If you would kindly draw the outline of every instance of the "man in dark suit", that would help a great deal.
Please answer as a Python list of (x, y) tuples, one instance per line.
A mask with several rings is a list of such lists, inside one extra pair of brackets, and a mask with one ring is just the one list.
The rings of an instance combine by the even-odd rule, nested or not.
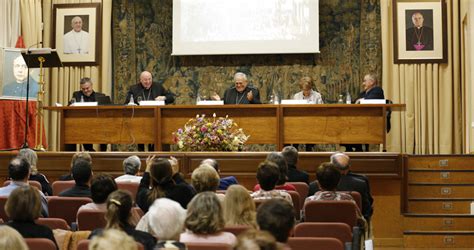
[[(246, 74), (242, 73), (243, 72), (239, 72), (234, 75), (235, 86), (230, 88), (225, 91), (223, 101), (224, 99), (224, 104), (261, 104), (259, 90), (252, 86), (248, 86), (248, 80)], [(216, 94), (211, 97), (214, 100), (221, 100), (220, 96)]]
[[(351, 164), (349, 156), (340, 152), (331, 155), (331, 161), (341, 173), (341, 178), (337, 187), (337, 191), (356, 191), (361, 194), (362, 208), (362, 213), (367, 221), (369, 221), (373, 213), (373, 199), (370, 193), (370, 188), (368, 180), (366, 176), (355, 174), (350, 171), (350, 166)], [(319, 190), (316, 180), (310, 184), (309, 192), (308, 196), (312, 195)]]
[(412, 14), (412, 19), (413, 27), (406, 29), (406, 50), (409, 51), (433, 50), (433, 29), (429, 27), (424, 25), (424, 18), (422, 12), (417, 11)]
[(71, 188), (64, 191), (59, 194), (59, 196), (66, 197), (91, 197), (90, 185), (92, 177), (92, 170), (91, 163), (88, 161), (83, 159), (79, 159), (74, 162), (72, 169), (72, 176), (76, 184)]
[(281, 152), (287, 163), (288, 167), (287, 181), (290, 182), (304, 182), (308, 184), (309, 182), (309, 176), (305, 171), (297, 169), (298, 156), (298, 152), (296, 148), (292, 146), (287, 146), (283, 148), (282, 152)]

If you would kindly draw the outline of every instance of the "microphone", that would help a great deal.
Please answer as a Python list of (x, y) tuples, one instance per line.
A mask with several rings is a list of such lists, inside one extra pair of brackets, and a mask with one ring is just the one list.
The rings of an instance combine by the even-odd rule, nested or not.
[(27, 50), (28, 54), (32, 53), (31, 52), (31, 48), (34, 46), (39, 45), (44, 43), (41, 41), (39, 42), (34, 44), (28, 47)]

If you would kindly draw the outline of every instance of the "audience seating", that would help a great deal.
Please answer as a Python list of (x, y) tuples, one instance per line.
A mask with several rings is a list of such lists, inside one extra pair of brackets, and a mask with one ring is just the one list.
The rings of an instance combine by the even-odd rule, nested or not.
[[(89, 248), (89, 244), (91, 240), (80, 240), (78, 243), (76, 250), (88, 250)], [(138, 250), (144, 250), (144, 246), (141, 243), (137, 242), (138, 248)]]
[(138, 215), (139, 215), (140, 218), (144, 216), (144, 214), (143, 210), (139, 207), (132, 207), (131, 211), (132, 215), (134, 213)]
[(70, 180), (68, 181), (56, 181), (52, 183), (52, 185), (53, 195), (56, 196), (63, 191), (72, 187), (75, 185), (75, 181), (74, 180)]
[(89, 230), (91, 231), (97, 228), (105, 228), (106, 224), (105, 216), (105, 212), (90, 210), (82, 210), (77, 213), (77, 224), (78, 230)]
[(5, 209), (5, 205), (7, 201), (8, 197), (6, 196), (0, 196), (0, 219), (1, 219), (5, 222), (7, 222), (9, 220), (7, 215), (6, 214)]
[(233, 234), (236, 236), (240, 235), (239, 234), (244, 232), (252, 228), (251, 226), (243, 225), (235, 225), (233, 226), (225, 226), (223, 230), (223, 231), (232, 233)]
[(335, 238), (339, 240), (344, 243), (346, 249), (352, 249), (352, 243), (353, 239), (352, 230), (348, 225), (344, 223), (334, 222), (303, 222), (305, 223), (300, 223), (295, 226), (294, 231), (294, 237), (324, 237)]
[(135, 200), (136, 195), (138, 191), (139, 183), (135, 182), (117, 182), (117, 185), (118, 189), (126, 190), (130, 192), (132, 196), (132, 199)]
[(52, 241), (50, 239), (42, 238), (25, 238), (25, 241), (29, 249), (34, 250), (40, 249), (43, 250), (56, 250), (56, 244)]
[[(32, 186), (36, 188), (41, 191), (42, 189), (42, 187), (40, 183), (41, 182), (29, 180), (28, 182), (30, 186)], [(9, 180), (8, 180), (4, 182), (3, 186), (7, 186), (9, 185), (11, 181)]]
[(307, 196), (308, 196), (309, 190), (309, 186), (307, 183), (303, 182), (286, 182), (289, 184), (293, 185), (296, 189), (300, 196), (300, 204), (304, 204), (304, 202)]
[(35, 222), (38, 224), (43, 225), (48, 227), (52, 230), (56, 229), (71, 230), (71, 229), (65, 220), (60, 218), (38, 218)]
[(345, 223), (352, 228), (357, 226), (357, 221), (356, 206), (353, 202), (344, 200), (340, 201), (325, 200), (321, 201), (314, 201), (309, 201), (304, 204), (304, 218), (305, 222), (340, 222)]
[(356, 203), (360, 211), (362, 211), (362, 201), (361, 194), (359, 192), (355, 191), (340, 191), (343, 192), (350, 194)]
[(232, 248), (230, 245), (222, 243), (186, 243), (187, 249), (190, 250), (232, 250)]
[(301, 209), (300, 196), (298, 192), (296, 191), (287, 191), (290, 195), (292, 199), (294, 209), (295, 217), (298, 220), (300, 220)]
[(49, 218), (61, 218), (65, 220), (69, 225), (76, 221), (77, 212), (80, 206), (92, 202), (92, 199), (87, 197), (66, 197), (50, 196), (48, 198), (48, 202)]
[(339, 240), (334, 238), (312, 237), (290, 237), (288, 240), (287, 244), (291, 247), (292, 250), (306, 250), (310, 249), (317, 250), (344, 250), (344, 246), (342, 242)]

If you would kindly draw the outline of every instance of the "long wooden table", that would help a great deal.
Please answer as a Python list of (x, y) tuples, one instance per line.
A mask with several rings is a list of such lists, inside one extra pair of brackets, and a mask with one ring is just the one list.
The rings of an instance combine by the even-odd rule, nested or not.
[(352, 105), (340, 104), (323, 104), (321, 105), (238, 105), (204, 106), (186, 105), (152, 106), (107, 106), (85, 107), (48, 107), (44, 109), (60, 112), (61, 119), (60, 132), (60, 146), (63, 151), (65, 144), (82, 144), (86, 143), (101, 144), (109, 144), (154, 143), (156, 150), (161, 151), (161, 144), (173, 144), (172, 133), (183, 127), (186, 122), (197, 115), (213, 116), (214, 112), (218, 116), (230, 116), (250, 137), (247, 144), (276, 144), (280, 150), (284, 144), (304, 143), (325, 144), (381, 144), (385, 147), (386, 113), (388, 109), (402, 109), (405, 104), (356, 104)]

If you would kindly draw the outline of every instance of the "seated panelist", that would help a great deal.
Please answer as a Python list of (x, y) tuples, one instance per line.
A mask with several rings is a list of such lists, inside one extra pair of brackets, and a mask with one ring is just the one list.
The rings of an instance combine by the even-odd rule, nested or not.
[[(230, 88), (225, 91), (223, 101), (224, 99), (224, 104), (261, 104), (259, 90), (252, 86), (248, 86), (248, 80), (246, 74), (242, 73), (243, 72), (239, 72), (234, 75), (235, 86)], [(216, 94), (211, 98), (214, 100), (221, 100), (220, 96)]]
[(313, 81), (311, 77), (302, 77), (299, 82), (299, 86), (301, 91), (297, 93), (293, 96), (293, 99), (298, 100), (307, 100), (308, 103), (313, 104), (323, 104), (323, 101), (320, 93), (314, 90), (313, 91), (314, 87)]
[(166, 104), (170, 104), (174, 102), (174, 95), (168, 91), (160, 84), (152, 81), (152, 74), (147, 71), (143, 71), (140, 75), (139, 82), (131, 86), (128, 91), (125, 104), (129, 103), (132, 95), (133, 95), (134, 101), (137, 105), (141, 101), (150, 101), (154, 100), (159, 101), (165, 101)]

